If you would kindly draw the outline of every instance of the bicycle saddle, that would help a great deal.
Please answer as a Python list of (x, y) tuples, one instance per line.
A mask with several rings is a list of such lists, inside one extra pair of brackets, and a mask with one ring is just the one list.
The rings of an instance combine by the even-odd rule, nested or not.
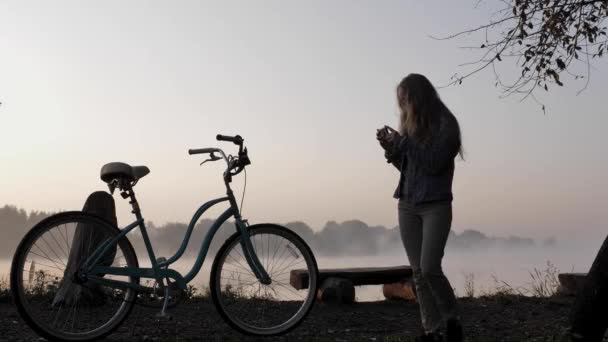
[(125, 163), (119, 162), (113, 162), (105, 165), (101, 168), (101, 174), (100, 176), (103, 181), (107, 183), (110, 183), (115, 180), (124, 180), (129, 182), (138, 180), (148, 174), (151, 171), (145, 166), (131, 166)]

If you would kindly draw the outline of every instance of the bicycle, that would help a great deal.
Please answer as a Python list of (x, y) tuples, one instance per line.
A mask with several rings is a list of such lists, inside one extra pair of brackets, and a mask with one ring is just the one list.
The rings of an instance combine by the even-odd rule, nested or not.
[[(206, 202), (194, 213), (178, 250), (170, 259), (156, 258), (133, 187), (140, 179), (150, 172), (146, 166), (132, 166), (122, 163), (109, 163), (102, 167), (101, 178), (108, 186), (112, 194), (118, 188), (122, 197), (129, 200), (136, 221), (121, 229), (102, 217), (77, 211), (63, 212), (44, 219), (28, 232), (18, 246), (11, 267), (11, 288), (19, 313), (33, 330), (47, 339), (79, 341), (97, 339), (111, 334), (127, 317), (138, 300), (152, 297), (163, 303), (159, 316), (165, 316), (168, 308), (177, 304), (187, 289), (187, 285), (200, 271), (214, 236), (222, 224), (233, 216), (237, 232), (227, 239), (218, 251), (212, 265), (209, 287), (213, 302), (222, 318), (232, 327), (243, 334), (267, 336), (287, 333), (303, 321), (312, 308), (317, 292), (318, 269), (314, 255), (304, 240), (287, 228), (274, 224), (251, 225), (242, 217), (230, 184), (233, 177), (241, 173), (250, 162), (242, 137), (217, 135), (217, 140), (231, 142), (239, 146), (238, 156), (227, 155), (219, 148), (189, 149), (189, 155), (206, 154), (209, 158), (201, 162), (224, 160), (227, 165), (223, 177), (226, 188), (226, 196)], [(196, 223), (206, 210), (221, 202), (228, 202), (229, 206), (214, 222), (204, 238), (197, 257), (190, 271), (184, 275), (168, 267), (183, 256)], [(126, 235), (138, 226), (151, 264), (151, 268), (140, 268), (134, 248)], [(290, 276), (296, 267), (308, 271), (308, 284), (297, 286), (290, 284)], [(152, 287), (139, 284), (143, 277), (155, 281)]]

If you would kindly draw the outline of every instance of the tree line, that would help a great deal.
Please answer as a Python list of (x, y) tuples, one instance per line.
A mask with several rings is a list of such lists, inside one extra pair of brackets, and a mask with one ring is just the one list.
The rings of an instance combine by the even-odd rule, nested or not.
[[(298, 234), (308, 243), (317, 255), (330, 256), (370, 256), (404, 252), (398, 227), (371, 226), (359, 220), (350, 220), (339, 223), (334, 221), (327, 222), (322, 229), (314, 229), (300, 220), (284, 224)], [(30, 228), (41, 220), (54, 213), (39, 211), (28, 211), (11, 205), (0, 206), (0, 229), (3, 237), (0, 241), (0, 259), (10, 259), (19, 242)], [(459, 234), (451, 230), (448, 242), (447, 249), (464, 250), (478, 248), (528, 248), (536, 246), (552, 246), (557, 243), (552, 237), (538, 243), (532, 239), (517, 236), (497, 237), (488, 236), (476, 230), (465, 230)], [(150, 237), (158, 256), (171, 256), (178, 249), (187, 230), (187, 223), (171, 222), (156, 226), (153, 222), (147, 222)], [(202, 219), (196, 225), (186, 252), (186, 256), (195, 256), (198, 252), (201, 242), (213, 223), (211, 219)], [(226, 222), (218, 231), (211, 246), (211, 252), (217, 251), (223, 242), (236, 231), (234, 223)], [(135, 232), (128, 235), (138, 253), (146, 251), (140, 234)]]

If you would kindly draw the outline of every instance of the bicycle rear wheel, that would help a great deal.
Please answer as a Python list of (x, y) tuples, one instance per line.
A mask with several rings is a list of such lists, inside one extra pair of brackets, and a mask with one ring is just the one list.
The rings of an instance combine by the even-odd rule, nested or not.
[[(270, 224), (261, 224), (249, 227), (252, 245), (261, 263), (271, 278), (271, 284), (265, 285), (258, 280), (245, 259), (240, 240), (240, 234), (236, 233), (227, 240), (218, 252), (212, 267), (210, 282), (210, 287), (212, 298), (220, 314), (228, 324), (240, 332), (249, 335), (276, 335), (283, 334), (293, 329), (302, 322), (313, 306), (317, 289), (318, 270), (315, 258), (307, 244), (296, 234), (284, 227)], [(304, 270), (309, 276), (308, 287), (293, 286), (290, 281), (290, 276), (293, 270)]]
[[(67, 212), (52, 216), (40, 222), (29, 231), (19, 245), (13, 259), (11, 270), (11, 290), (19, 312), (29, 326), (43, 337), (52, 340), (79, 341), (97, 339), (109, 334), (121, 324), (131, 311), (136, 297), (136, 291), (130, 288), (122, 289), (111, 287), (90, 279), (76, 278), (76, 272), (87, 258), (101, 243), (118, 235), (120, 231), (110, 223), (98, 217), (80, 212)], [(97, 265), (117, 267), (138, 267), (136, 255), (127, 237), (119, 240), (117, 245), (101, 257)], [(102, 278), (107, 279), (137, 283), (140, 279), (130, 276), (106, 275)]]

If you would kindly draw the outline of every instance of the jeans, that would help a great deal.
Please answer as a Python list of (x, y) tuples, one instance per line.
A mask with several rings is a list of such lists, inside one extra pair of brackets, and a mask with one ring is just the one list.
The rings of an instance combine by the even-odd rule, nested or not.
[(402, 240), (412, 269), (423, 327), (426, 333), (436, 332), (441, 329), (443, 320), (458, 319), (457, 304), (453, 289), (442, 270), (441, 263), (450, 229), (452, 217), (452, 210), (451, 201), (432, 202), (414, 205), (409, 203), (404, 199), (400, 199), (398, 207), (399, 223)]

